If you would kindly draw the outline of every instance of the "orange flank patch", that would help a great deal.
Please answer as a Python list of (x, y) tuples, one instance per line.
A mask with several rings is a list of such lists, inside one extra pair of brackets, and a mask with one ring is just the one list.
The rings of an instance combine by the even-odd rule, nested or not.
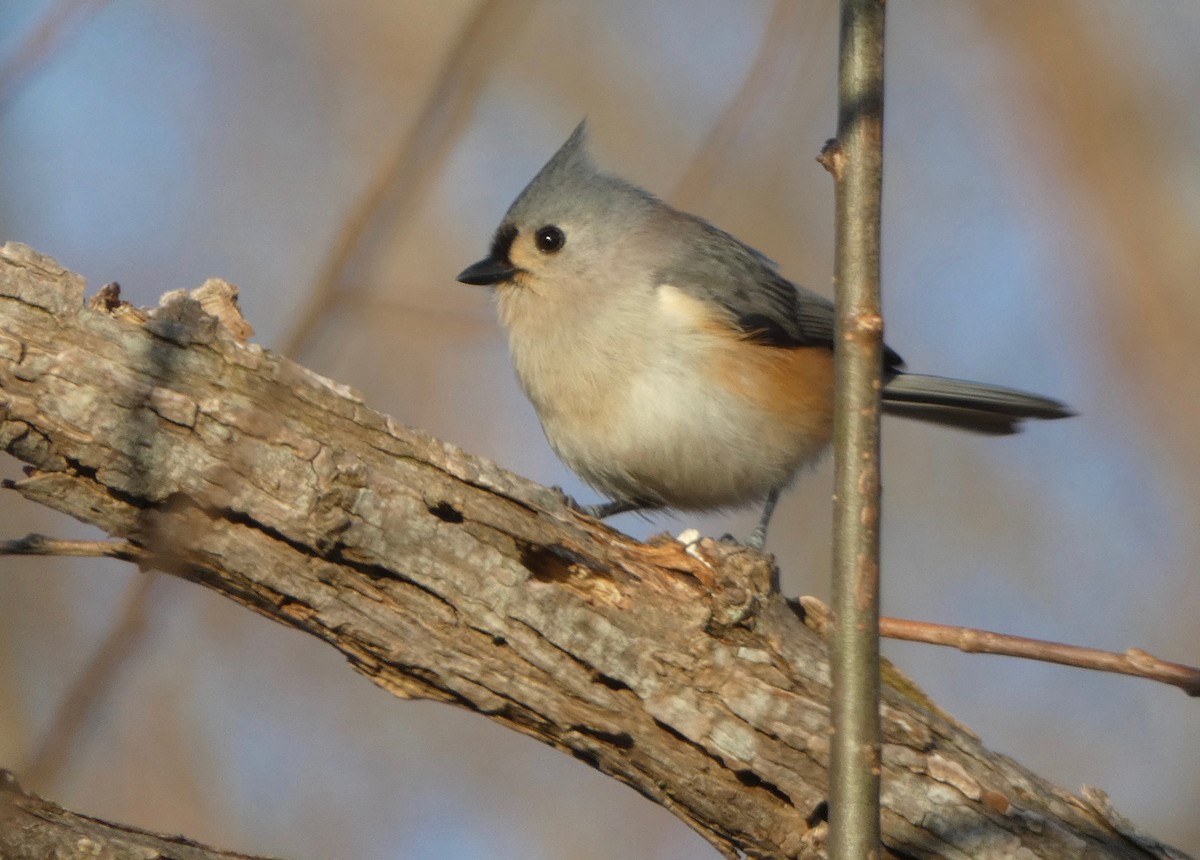
[(832, 350), (826, 347), (776, 347), (749, 340), (719, 308), (670, 285), (661, 285), (657, 301), (663, 313), (678, 324), (700, 330), (711, 336), (709, 351), (712, 377), (715, 382), (767, 417), (775, 437), (771, 443), (792, 448), (796, 439), (808, 439), (810, 450), (822, 447), (832, 438), (834, 385), (834, 358)]
[(787, 438), (803, 437), (823, 447), (833, 436), (834, 356), (830, 349), (822, 347), (783, 347), (769, 346), (735, 337), (727, 337), (715, 357), (714, 376), (722, 386), (774, 418), (779, 423), (774, 429)]

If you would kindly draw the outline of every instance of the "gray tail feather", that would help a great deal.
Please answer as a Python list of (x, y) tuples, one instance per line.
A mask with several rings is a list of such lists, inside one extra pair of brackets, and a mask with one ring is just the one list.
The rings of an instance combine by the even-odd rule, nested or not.
[(1020, 423), (1027, 418), (1054, 419), (1069, 417), (1075, 414), (1059, 401), (1025, 392), (986, 384), (918, 374), (900, 373), (887, 382), (882, 393), (883, 409), (886, 414), (896, 415), (985, 434), (1004, 435), (1018, 432)]

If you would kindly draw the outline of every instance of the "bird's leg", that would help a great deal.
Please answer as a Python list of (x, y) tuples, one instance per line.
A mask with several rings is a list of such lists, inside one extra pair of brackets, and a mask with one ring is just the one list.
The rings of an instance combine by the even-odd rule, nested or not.
[(782, 487), (775, 487), (767, 495), (761, 517), (757, 526), (746, 541), (746, 546), (760, 551), (764, 548), (768, 526), (782, 490)]
[(599, 519), (603, 519), (617, 514), (645, 509), (648, 505), (634, 500), (618, 499), (612, 501), (591, 505), (578, 506), (578, 510), (586, 515)]

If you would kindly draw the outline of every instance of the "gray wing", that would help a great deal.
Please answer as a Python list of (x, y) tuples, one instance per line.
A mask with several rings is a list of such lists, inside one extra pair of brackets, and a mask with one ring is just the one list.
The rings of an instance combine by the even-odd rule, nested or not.
[[(823, 346), (833, 349), (835, 319), (833, 302), (821, 295), (794, 284), (779, 273), (776, 264), (766, 256), (698, 217), (683, 216), (687, 220), (679, 225), (689, 234), (672, 263), (659, 273), (658, 283), (668, 283), (683, 291), (724, 307), (750, 340), (777, 347)], [(899, 368), (904, 363), (895, 352), (886, 347), (885, 365), (890, 370)]]

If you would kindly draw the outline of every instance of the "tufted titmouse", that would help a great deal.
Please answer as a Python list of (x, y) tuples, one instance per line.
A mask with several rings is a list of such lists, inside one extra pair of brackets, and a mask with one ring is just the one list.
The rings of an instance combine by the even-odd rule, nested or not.
[[(599, 171), (587, 156), (585, 123), (580, 125), (513, 203), (495, 234), (489, 256), (461, 272), (459, 282), (494, 286), (520, 384), (535, 407), (552, 448), (567, 465), (613, 502), (586, 509), (597, 516), (645, 508), (714, 509), (765, 501), (762, 517), (748, 544), (761, 549), (777, 497), (801, 467), (816, 460), (829, 445), (833, 426), (834, 304), (784, 278), (770, 259), (696, 216), (680, 212), (624, 180)], [(1023, 418), (1065, 418), (1073, 413), (1054, 400), (992, 385), (905, 373), (900, 355), (885, 347), (884, 411), (992, 435), (1014, 433)]]

